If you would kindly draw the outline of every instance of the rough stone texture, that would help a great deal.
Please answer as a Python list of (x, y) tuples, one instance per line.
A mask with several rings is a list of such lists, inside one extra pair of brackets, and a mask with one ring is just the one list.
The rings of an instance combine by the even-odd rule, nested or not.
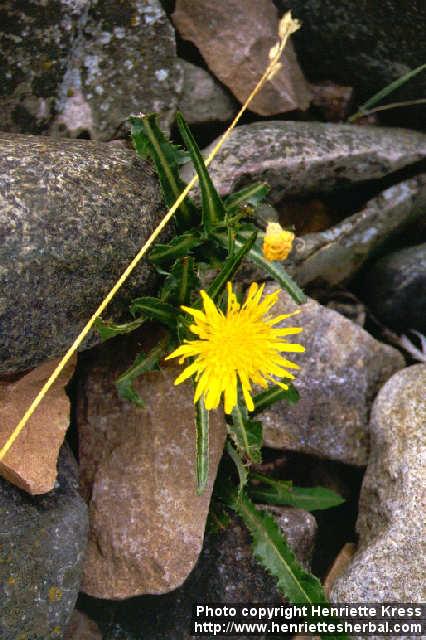
[[(70, 419), (70, 403), (64, 388), (74, 372), (75, 359), (64, 370), (40, 406), (33, 415), (6, 455), (0, 463), (0, 474), (18, 487), (34, 495), (48, 492), (54, 488), (57, 471), (57, 459)], [(0, 382), (0, 447), (4, 445), (7, 439), (56, 366), (58, 361), (45, 363), (14, 382)]]
[(0, 635), (3, 640), (16, 640), (21, 637), (33, 640), (56, 640), (61, 637), (75, 604), (78, 594), (83, 556), (87, 538), (87, 509), (78, 492), (77, 466), (68, 448), (63, 448), (60, 456), (58, 482), (55, 490), (45, 496), (31, 497), (0, 478), (0, 518), (2, 524), (0, 534), (0, 579), (2, 586), (2, 595), (0, 599)]
[[(90, 603), (93, 607), (89, 613), (98, 620), (104, 631), (104, 640), (170, 640), (180, 640), (201, 639), (200, 635), (190, 636), (190, 626), (193, 604), (197, 602), (236, 603), (264, 602), (281, 604), (285, 599), (276, 589), (274, 580), (253, 558), (249, 533), (240, 520), (233, 516), (228, 528), (218, 533), (208, 533), (205, 538), (203, 550), (194, 569), (182, 586), (170, 593), (159, 596), (144, 596), (118, 604), (114, 610), (114, 624), (108, 624), (105, 611), (112, 603)], [(309, 513), (296, 509), (280, 507), (273, 510), (279, 524), (299, 560), (309, 567), (317, 528), (315, 518)], [(249, 640), (247, 635), (239, 635), (240, 640)], [(264, 635), (255, 637), (264, 640)]]
[[(357, 272), (373, 252), (408, 224), (422, 216), (426, 210), (426, 173), (417, 177), (406, 180), (390, 187), (369, 201), (362, 210), (345, 219), (340, 223), (322, 232), (305, 234), (302, 242), (297, 243), (293, 252), (286, 264), (286, 268), (302, 286), (319, 279), (333, 286), (346, 281)], [(378, 316), (393, 320), (397, 304), (404, 319), (403, 326), (407, 327), (424, 325), (426, 311), (421, 301), (426, 299), (419, 294), (425, 287), (425, 258), (416, 258), (412, 261), (404, 254), (400, 260), (407, 260), (407, 266), (395, 268), (380, 261), (374, 271), (369, 269), (363, 290), (371, 290), (370, 299), (373, 307)], [(396, 288), (397, 290), (391, 297), (391, 291)], [(408, 266), (414, 261), (414, 267)], [(393, 327), (393, 321), (388, 323)], [(417, 253), (422, 251), (420, 247)]]
[[(275, 8), (270, 0), (217, 0), (213, 3), (208, 0), (200, 0), (195, 3), (190, 0), (177, 0), (175, 11), (172, 18), (180, 34), (185, 40), (189, 40), (197, 46), (211, 71), (229, 88), (242, 104), (262, 75), (269, 60), (268, 53), (278, 39), (278, 16)], [(292, 45), (289, 41), (282, 59), (283, 67), (267, 84), (251, 103), (250, 110), (262, 115), (270, 115), (298, 109), (304, 110), (308, 108), (311, 96), (309, 88), (298, 65)]]
[(426, 365), (420, 364), (405, 369), (394, 375), (381, 390), (374, 404), (370, 423), (371, 443), (371, 453), (361, 492), (358, 522), (359, 544), (358, 551), (345, 573), (336, 580), (331, 596), (335, 602), (424, 602), (426, 595), (423, 559), (426, 552), (424, 460), (426, 450), (425, 426), (426, 422), (426, 405), (424, 391), (426, 383)]
[(183, 81), (181, 65), (176, 55), (174, 31), (158, 0), (125, 0), (118, 3), (114, 0), (102, 0), (88, 4), (81, 16), (67, 67), (60, 90), (55, 121), (49, 133), (56, 135), (74, 137), (85, 134), (94, 139), (109, 140), (124, 132), (123, 123), (130, 114), (155, 111), (161, 115), (162, 124), (166, 127), (170, 126), (174, 116)]
[[(304, 329), (298, 341), (305, 345), (306, 352), (292, 359), (300, 365), (300, 371), (296, 372), (295, 385), (300, 394), (300, 401), (294, 405), (283, 402), (276, 403), (262, 414), (265, 445), (275, 448), (284, 448), (356, 465), (366, 465), (368, 457), (368, 423), (370, 406), (379, 388), (393, 373), (404, 366), (404, 359), (398, 351), (377, 341), (360, 327), (338, 313), (319, 304), (312, 299), (300, 308), (301, 314), (285, 322), (286, 326), (299, 325)], [(274, 314), (288, 313), (298, 307), (284, 291), (274, 309)], [(266, 288), (269, 292), (275, 289), (273, 284)]]
[(193, 387), (191, 383), (176, 387), (172, 384), (178, 373), (176, 365), (162, 364), (161, 370), (144, 375), (135, 385), (146, 402), (146, 409), (139, 408), (117, 396), (114, 381), (130, 365), (141, 350), (147, 352), (156, 339), (145, 331), (124, 340), (106, 344), (88, 357), (82, 376), (77, 421), (79, 430), (81, 483), (82, 494), (89, 499), (90, 531), (82, 588), (87, 594), (105, 598), (120, 599), (147, 593), (164, 593), (179, 586), (193, 568), (201, 549), (212, 489), (225, 438), (224, 418), (219, 411), (210, 413), (210, 474), (207, 488), (201, 496), (196, 495)]
[(234, 114), (238, 111), (238, 106), (236, 102), (215, 79), (205, 70), (197, 66), (186, 61), (182, 61), (184, 73), (184, 78), (183, 93), (179, 101), (179, 108), (183, 114), (188, 124), (197, 124), (220, 121), (226, 121), (232, 118)]
[(39, 133), (46, 129), (54, 111), (59, 85), (65, 72), (69, 49), (77, 28), (78, 18), (89, 0), (54, 0), (47, 2), (39, 0), (18, 3), (13, 0), (4, 0), (0, 10), (0, 106), (2, 117), (1, 127), (2, 131), (13, 131), (23, 133)]
[[(285, 122), (271, 121), (254, 123), (237, 127), (222, 148), (216, 160), (212, 162), (210, 172), (215, 185), (221, 194), (227, 194), (242, 186), (257, 180), (265, 180), (271, 187), (270, 198), (274, 204), (289, 196), (330, 191), (337, 187), (382, 177), (426, 157), (426, 135), (403, 129), (379, 127), (360, 127), (313, 122)], [(185, 171), (190, 173), (189, 166)]]
[(426, 335), (426, 243), (420, 245), (406, 248), (386, 256), (375, 263), (368, 271), (363, 289), (366, 293), (366, 298), (373, 312), (383, 323), (399, 332), (407, 332), (407, 330), (414, 329)]
[(102, 635), (97, 624), (82, 612), (78, 610), (74, 610), (69, 623), (65, 631), (64, 640), (102, 640)]
[[(426, 19), (426, 4), (421, 0), (401, 4), (400, 0), (388, 0), (378, 3), (365, 1), (356, 4), (350, 0), (341, 0), (338, 4), (333, 0), (273, 0), (282, 12), (292, 8), (293, 15), (302, 21), (303, 27), (294, 36), (295, 45), (301, 63), (310, 80), (331, 80), (356, 87), (358, 101), (363, 101), (405, 73), (423, 64), (426, 58), (426, 45), (424, 35), (424, 26)], [(423, 97), (426, 92), (426, 75), (423, 71), (387, 98), (387, 102)]]
[[(42, 137), (0, 134), (0, 321), (2, 329), (0, 347), (0, 374), (19, 372), (61, 354), (72, 342), (91, 314), (133, 257), (158, 222), (162, 214), (160, 191), (152, 169), (132, 152), (118, 146), (86, 141), (54, 140)], [(116, 316), (135, 292), (148, 288), (153, 272), (144, 260), (107, 312), (106, 317)], [(97, 339), (94, 335), (85, 345)]]

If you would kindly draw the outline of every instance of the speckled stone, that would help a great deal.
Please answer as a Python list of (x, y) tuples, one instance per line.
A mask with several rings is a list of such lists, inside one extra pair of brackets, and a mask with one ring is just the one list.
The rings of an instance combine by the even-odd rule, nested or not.
[(225, 439), (225, 423), (221, 411), (210, 412), (210, 467), (208, 484), (202, 495), (196, 494), (195, 463), (195, 439), (193, 386), (190, 381), (176, 388), (173, 383), (181, 368), (162, 362), (160, 371), (151, 372), (138, 379), (135, 386), (146, 403), (146, 408), (140, 408), (118, 397), (115, 385), (116, 378), (126, 370), (140, 351), (147, 352), (159, 337), (144, 330), (138, 334), (110, 342), (85, 355), (86, 362), (81, 372), (76, 421), (79, 432), (81, 493), (89, 500), (90, 532), (82, 585), (83, 592), (99, 598), (122, 599), (148, 593), (164, 593), (176, 588), (183, 582), (194, 566), (201, 550), (211, 494)]
[[(302, 242), (296, 243), (294, 251), (286, 263), (286, 268), (301, 286), (318, 280), (334, 286), (346, 281), (354, 275), (374, 252), (408, 223), (412, 223), (424, 214), (426, 206), (426, 173), (404, 181), (388, 188), (370, 200), (362, 209), (331, 228), (322, 232), (305, 234)], [(365, 279), (364, 290), (368, 295), (377, 316), (385, 318), (390, 326), (395, 326), (396, 317), (395, 310), (397, 306), (404, 322), (397, 325), (421, 330), (426, 316), (421, 294), (425, 277), (425, 258), (421, 259), (421, 247), (416, 258), (416, 252), (410, 249), (413, 254), (413, 263), (411, 267), (408, 255), (406, 267), (402, 266), (405, 259), (401, 254), (401, 267), (397, 267), (397, 257), (395, 261), (395, 267), (389, 266), (389, 271), (384, 265), (369, 270)]]
[(56, 106), (57, 116), (50, 130), (53, 135), (76, 137), (83, 134), (98, 140), (108, 140), (121, 136), (126, 130), (125, 121), (130, 114), (156, 112), (160, 114), (163, 126), (169, 127), (174, 117), (183, 82), (183, 74), (180, 61), (176, 55), (174, 31), (163, 9), (159, 0), (125, 0), (118, 3), (114, 0), (101, 0), (89, 3), (81, 16)]
[(406, 248), (383, 257), (371, 266), (367, 275), (364, 279), (363, 291), (370, 306), (374, 313), (384, 324), (401, 333), (405, 333), (409, 330), (414, 329), (426, 335), (426, 243)]
[(424, 602), (426, 597), (426, 584), (424, 578), (424, 559), (426, 550), (424, 457), (426, 453), (426, 405), (424, 392), (426, 385), (426, 365), (419, 364), (404, 369), (393, 376), (380, 391), (374, 403), (370, 424), (371, 442), (371, 453), (361, 492), (357, 528), (359, 535), (359, 547), (350, 565), (334, 585), (331, 596), (334, 602)]
[[(182, 38), (193, 42), (200, 51), (210, 70), (221, 82), (227, 86), (241, 103), (246, 99), (261, 77), (269, 61), (268, 52), (278, 41), (278, 14), (271, 0), (217, 0), (213, 3), (209, 0), (177, 0), (172, 18)], [(310, 89), (299, 66), (290, 40), (282, 57), (282, 67), (268, 82), (250, 104), (250, 110), (262, 115), (271, 115), (299, 109), (303, 111), (308, 108), (311, 96)]]
[[(284, 322), (284, 326), (303, 326), (303, 332), (292, 342), (299, 342), (305, 346), (305, 354), (290, 354), (290, 359), (300, 365), (300, 370), (295, 372), (296, 378), (294, 383), (300, 394), (299, 402), (293, 405), (283, 402), (276, 403), (260, 415), (263, 422), (264, 442), (266, 446), (293, 450), (354, 465), (366, 465), (368, 458), (368, 428), (369, 412), (374, 398), (383, 383), (394, 373), (404, 366), (404, 359), (396, 349), (378, 342), (359, 326), (333, 310), (327, 308), (310, 299), (306, 304), (298, 307), (287, 294), (283, 292), (274, 308), (274, 315), (287, 313), (299, 308), (301, 314)], [(265, 290), (272, 292), (277, 286), (269, 285)]]
[[(272, 121), (254, 123), (237, 127), (222, 148), (217, 158), (211, 164), (210, 172), (215, 185), (222, 194), (229, 193), (242, 186), (257, 180), (265, 180), (271, 187), (270, 200), (275, 204), (286, 197), (326, 191), (356, 183), (385, 176), (426, 157), (426, 135), (404, 129), (377, 127), (361, 127), (313, 122), (285, 122)], [(189, 167), (184, 168), (190, 174)]]
[(61, 638), (77, 599), (81, 575), (82, 561), (87, 539), (87, 509), (78, 492), (77, 467), (70, 451), (65, 446), (60, 455), (58, 481), (54, 490), (45, 496), (31, 497), (0, 478), (0, 516), (2, 524), (0, 534), (0, 578), (2, 593), (0, 600), (0, 635), (3, 640), (16, 640), (21, 637), (33, 640), (57, 640)]
[[(181, 640), (202, 639), (200, 635), (190, 636), (192, 608), (195, 602), (222, 603), (272, 603), (281, 604), (286, 601), (276, 588), (274, 580), (253, 557), (250, 536), (246, 528), (238, 518), (232, 517), (230, 525), (218, 533), (206, 533), (202, 552), (196, 566), (183, 585), (174, 591), (160, 596), (144, 596), (116, 604), (114, 608), (114, 622), (109, 623), (107, 613), (111, 605), (108, 601), (87, 603), (91, 616), (95, 617), (102, 628), (104, 640)], [(298, 559), (309, 568), (317, 529), (316, 521), (313, 515), (302, 510), (285, 507), (273, 508), (274, 516)], [(239, 640), (249, 640), (249, 635), (238, 635)], [(267, 636), (261, 635), (255, 637), (264, 640)]]
[[(398, 0), (385, 0), (379, 3), (364, 1), (358, 4), (350, 0), (341, 0), (337, 3), (333, 0), (273, 0), (282, 12), (292, 8), (293, 15), (301, 20), (303, 26), (294, 36), (295, 45), (303, 69), (311, 81), (330, 80), (356, 87), (357, 102), (368, 99), (378, 91), (407, 72), (423, 64), (426, 58), (426, 44), (424, 36), (424, 25), (426, 21), (426, 4), (421, 0), (403, 3)], [(387, 98), (388, 102), (420, 98), (426, 94), (426, 74), (423, 72), (412, 78), (399, 89)], [(401, 121), (406, 121), (406, 115)]]
[(179, 102), (179, 108), (188, 124), (199, 124), (220, 121), (226, 121), (232, 118), (238, 112), (238, 104), (228, 92), (219, 84), (215, 78), (202, 68), (183, 60), (184, 78), (183, 92)]
[(89, 0), (50, 0), (46, 2), (39, 0), (19, 2), (12, 0), (6, 0), (0, 4), (0, 107), (2, 116), (1, 127), (2, 131), (12, 131), (22, 133), (39, 133), (47, 128), (53, 114), (60, 84), (66, 69), (69, 49), (76, 32), (79, 18)]
[[(0, 319), (1, 329), (0, 352), (0, 375), (20, 371), (62, 354), (73, 341), (85, 323), (159, 221), (162, 214), (162, 203), (157, 180), (151, 167), (136, 158), (134, 152), (118, 146), (86, 141), (55, 140), (40, 137), (0, 134)], [(152, 271), (145, 260), (139, 267), (106, 313), (106, 317), (117, 317), (135, 293), (146, 290), (152, 282)], [(92, 344), (97, 339), (94, 335), (86, 344)]]

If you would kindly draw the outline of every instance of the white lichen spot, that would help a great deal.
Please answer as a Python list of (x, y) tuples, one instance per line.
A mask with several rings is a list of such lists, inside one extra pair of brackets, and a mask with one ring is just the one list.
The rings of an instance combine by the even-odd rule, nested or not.
[(87, 72), (87, 82), (90, 84), (96, 81), (96, 77), (100, 74), (99, 63), (99, 57), (96, 55), (89, 54), (85, 56), (84, 62)]
[(124, 66), (126, 70), (132, 70), (134, 66), (133, 61), (129, 59), (128, 59), (124, 61)]
[(112, 38), (112, 34), (108, 32), (105, 31), (101, 33), (99, 37), (99, 40), (101, 44), (108, 44), (111, 42)]
[(77, 135), (82, 131), (92, 131), (94, 126), (92, 114), (90, 107), (80, 89), (74, 89), (74, 93), (73, 96), (67, 98), (62, 107), (62, 111), (55, 121), (55, 127), (57, 128), (60, 124), (64, 125), (71, 135)]
[(126, 36), (126, 32), (125, 28), (121, 27), (114, 27), (113, 32), (114, 36), (118, 39), (124, 39)]
[(160, 69), (155, 71), (155, 75), (156, 79), (160, 82), (162, 82), (168, 77), (169, 73), (170, 72), (166, 69)]
[(102, 95), (104, 92), (104, 90), (102, 86), (98, 85), (95, 88), (95, 93), (98, 95)]

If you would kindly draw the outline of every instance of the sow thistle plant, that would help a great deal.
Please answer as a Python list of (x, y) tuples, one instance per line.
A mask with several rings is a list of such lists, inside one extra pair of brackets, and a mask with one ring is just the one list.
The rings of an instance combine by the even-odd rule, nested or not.
[(102, 339), (132, 332), (148, 320), (160, 323), (165, 329), (164, 338), (148, 353), (140, 353), (133, 364), (116, 382), (120, 396), (142, 407), (145, 403), (133, 386), (135, 379), (148, 371), (158, 368), (163, 360), (177, 359), (183, 367), (175, 382), (176, 386), (191, 378), (194, 385), (197, 491), (202, 493), (208, 481), (209, 411), (218, 408), (223, 401), (228, 434), (225, 457), (216, 482), (211, 513), (222, 523), (228, 509), (235, 511), (243, 520), (252, 535), (254, 555), (277, 580), (278, 587), (289, 600), (296, 603), (321, 603), (326, 601), (320, 582), (299, 564), (272, 516), (255, 504), (291, 505), (309, 510), (325, 509), (341, 503), (341, 497), (326, 488), (294, 488), (291, 482), (274, 479), (252, 471), (252, 467), (262, 460), (262, 424), (255, 416), (278, 400), (297, 402), (298, 394), (292, 383), (299, 365), (286, 355), (304, 352), (304, 346), (287, 339), (302, 332), (302, 328), (287, 326), (286, 321), (300, 311), (274, 316), (273, 311), (281, 290), (264, 295), (264, 284), (251, 283), (244, 296), (241, 284), (233, 279), (244, 259), (263, 269), (266, 278), (274, 279), (299, 305), (306, 300), (305, 294), (286, 272), (279, 260), (287, 258), (295, 235), (270, 222), (264, 235), (255, 224), (254, 215), (257, 206), (270, 190), (265, 183), (254, 183), (223, 199), (214, 187), (200, 151), (182, 115), (178, 114), (177, 122), (186, 151), (171, 143), (159, 128), (155, 114), (130, 117), (132, 142), (138, 155), (154, 162), (166, 205), (171, 206), (186, 187), (179, 174), (181, 164), (191, 159), (199, 178), (201, 203), (199, 208), (188, 195), (176, 211), (176, 233), (169, 242), (154, 245), (148, 257), (158, 272), (160, 283), (157, 296), (142, 296), (130, 304), (131, 322), (119, 324), (98, 320), (97, 327)]

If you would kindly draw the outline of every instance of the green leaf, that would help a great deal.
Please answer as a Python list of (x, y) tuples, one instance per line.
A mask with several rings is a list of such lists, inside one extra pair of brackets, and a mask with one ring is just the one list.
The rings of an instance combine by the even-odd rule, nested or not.
[(292, 603), (301, 604), (314, 604), (327, 603), (320, 581), (314, 576), (310, 574), (300, 565), (273, 517), (269, 514), (258, 509), (243, 491), (239, 495), (235, 490), (234, 499), (230, 505), (242, 519), (249, 530), (253, 541), (253, 553), (256, 558), (277, 581), (278, 588)]
[(199, 177), (199, 181), (202, 198), (202, 214), (203, 228), (207, 231), (225, 219), (226, 211), (222, 200), (215, 188), (205, 165), (204, 160), (192, 134), (187, 125), (181, 113), (177, 112), (176, 118), (180, 133), (189, 152), (193, 163)]
[(130, 368), (117, 379), (116, 383), (117, 391), (122, 398), (132, 402), (137, 406), (144, 408), (145, 404), (143, 400), (133, 387), (134, 380), (145, 373), (159, 368), (159, 362), (164, 353), (165, 347), (167, 340), (163, 339), (148, 354), (140, 353), (135, 359)]
[(155, 264), (171, 263), (178, 258), (187, 255), (196, 247), (203, 243), (203, 240), (200, 235), (192, 232), (186, 232), (186, 233), (176, 236), (167, 244), (156, 243), (155, 245), (149, 254), (149, 260)]
[(128, 323), (120, 324), (116, 324), (112, 322), (108, 321), (104, 321), (99, 318), (95, 321), (94, 327), (98, 332), (102, 341), (103, 342), (109, 339), (118, 335), (128, 334), (134, 331), (146, 321), (146, 318), (140, 317), (133, 321)]
[[(137, 154), (144, 158), (148, 157), (154, 162), (157, 172), (166, 205), (171, 207), (186, 186), (179, 175), (179, 166), (187, 156), (181, 150), (168, 141), (157, 124), (157, 117), (154, 113), (144, 116), (131, 116), (129, 120), (131, 125), (131, 135)], [(199, 212), (188, 196), (178, 208), (175, 217), (178, 229), (186, 229), (199, 223)]]
[(209, 466), (209, 413), (205, 406), (203, 398), (202, 396), (196, 404), (196, 417), (195, 421), (196, 427), (196, 464), (197, 490), (198, 496), (202, 494), (206, 486), (208, 480)]
[(234, 215), (238, 213), (243, 205), (248, 204), (250, 205), (255, 209), (266, 196), (270, 189), (269, 184), (259, 182), (248, 186), (230, 195), (224, 199), (224, 205), (229, 216)]
[(236, 466), (239, 478), (239, 486), (238, 491), (241, 492), (244, 487), (247, 483), (248, 477), (248, 470), (240, 456), (236, 450), (228, 440), (226, 449), (228, 454)]
[(221, 270), (211, 284), (208, 290), (208, 295), (214, 300), (216, 300), (225, 287), (228, 281), (231, 281), (245, 256), (249, 253), (255, 241), (258, 233), (254, 232), (250, 238), (244, 242), (241, 242), (239, 246), (239, 250), (234, 254), (226, 259)]
[(176, 330), (178, 317), (178, 311), (171, 305), (157, 298), (145, 296), (133, 300), (130, 306), (130, 312), (134, 315), (143, 314), (149, 319), (157, 321), (174, 330)]
[(308, 511), (312, 511), (328, 509), (343, 503), (344, 499), (339, 495), (333, 491), (322, 487), (304, 488), (292, 486), (292, 482), (277, 480), (258, 474), (251, 474), (251, 479), (260, 481), (264, 486), (260, 486), (256, 485), (251, 487), (249, 492), (252, 499), (258, 502), (277, 505), (288, 504)]
[(200, 288), (200, 283), (197, 275), (195, 271), (195, 262), (193, 257), (185, 257), (177, 260), (173, 266), (172, 270), (165, 280), (161, 290), (161, 299), (166, 302), (175, 306), (186, 305), (190, 304), (190, 297), (193, 290)]
[(261, 463), (261, 450), (263, 439), (261, 422), (250, 420), (245, 409), (238, 404), (232, 411), (232, 424), (228, 424), (228, 432), (242, 458), (254, 463)]
[(358, 108), (357, 113), (348, 118), (349, 122), (353, 122), (361, 117), (374, 106), (390, 94), (396, 90), (412, 78), (421, 72), (426, 69), (426, 63), (425, 63), (406, 73), (399, 78), (392, 82), (375, 94)]
[(299, 395), (295, 387), (293, 387), (289, 382), (289, 387), (287, 391), (277, 385), (273, 385), (263, 392), (256, 395), (253, 399), (255, 408), (251, 415), (253, 415), (263, 411), (278, 401), (285, 400), (291, 404), (297, 403), (299, 399)]

